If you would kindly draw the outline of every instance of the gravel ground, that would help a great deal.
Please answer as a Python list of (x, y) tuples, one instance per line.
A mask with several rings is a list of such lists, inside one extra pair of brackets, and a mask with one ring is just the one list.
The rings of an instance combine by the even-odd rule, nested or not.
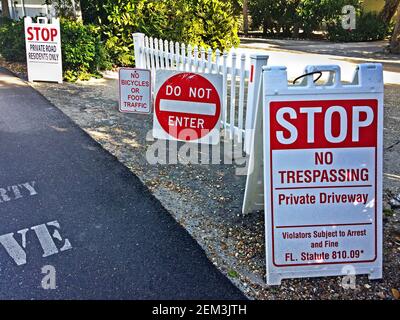
[[(118, 110), (117, 99), (118, 95), (116, 80), (102, 78), (85, 82), (57, 84), (36, 83), (32, 85), (111, 153), (135, 173), (162, 203), (178, 222), (185, 227), (204, 249), (210, 259), (224, 273), (251, 299), (396, 299), (400, 288), (400, 209), (392, 209), (387, 202), (400, 191), (400, 127), (397, 123), (400, 119), (400, 86), (387, 86), (385, 94), (384, 171), (384, 275), (382, 280), (369, 281), (367, 276), (357, 276), (355, 289), (345, 289), (341, 287), (342, 277), (336, 277), (284, 280), (281, 286), (269, 287), (265, 285), (264, 225), (263, 211), (242, 217), (241, 210), (245, 184), (245, 176), (239, 176), (234, 173), (237, 168), (242, 168), (244, 164), (160, 164), (150, 165), (146, 159), (146, 152), (155, 141), (146, 141), (146, 135), (152, 127), (152, 115), (121, 114)], [(7, 64), (0, 60), (0, 65), (4, 65), (24, 76), (23, 67)]]

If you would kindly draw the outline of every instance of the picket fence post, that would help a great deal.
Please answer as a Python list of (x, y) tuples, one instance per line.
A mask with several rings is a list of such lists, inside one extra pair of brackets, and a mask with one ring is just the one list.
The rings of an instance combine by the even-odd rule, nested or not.
[[(215, 73), (223, 75), (223, 96), (221, 118), (221, 127), (227, 129), (229, 138), (233, 139), (237, 138), (238, 143), (243, 140), (243, 151), (248, 154), (250, 153), (250, 146), (251, 136), (255, 121), (255, 112), (257, 108), (257, 95), (263, 66), (267, 65), (268, 61), (268, 55), (262, 54), (252, 54), (250, 57), (250, 69), (246, 69), (246, 58), (245, 54), (237, 54), (234, 50), (229, 53), (218, 50), (215, 51), (215, 59), (213, 59), (213, 52), (211, 48), (206, 49), (203, 47), (193, 46), (182, 43), (164, 40), (145, 36), (143, 33), (133, 33), (135, 62), (137, 68), (150, 69), (152, 73), (152, 82), (154, 82), (155, 73), (156, 69), (169, 69), (183, 71), (206, 73)], [(249, 84), (245, 90), (246, 81)], [(230, 98), (228, 102), (228, 91), (230, 94)], [(228, 67), (228, 60), (231, 65)], [(239, 61), (239, 66), (235, 65)]]
[(250, 57), (250, 70), (248, 86), (248, 91), (246, 108), (245, 131), (244, 146), (244, 150), (246, 154), (250, 154), (251, 136), (252, 130), (254, 130), (255, 116), (257, 108), (258, 98), (258, 90), (261, 79), (262, 70), (263, 66), (267, 65), (268, 59), (268, 55), (262, 54), (252, 54)]
[(145, 43), (144, 44), (145, 35), (142, 33), (133, 33), (134, 50), (135, 62), (135, 66), (138, 68), (146, 68), (144, 57), (144, 53)]

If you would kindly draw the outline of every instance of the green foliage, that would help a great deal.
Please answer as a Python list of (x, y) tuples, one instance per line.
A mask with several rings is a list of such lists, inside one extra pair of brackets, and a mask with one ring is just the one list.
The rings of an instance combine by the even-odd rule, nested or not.
[(153, 36), (159, 33), (165, 34), (168, 33), (168, 18), (166, 10), (166, 5), (164, 1), (130, 0), (116, 0), (108, 3), (105, 8), (108, 13), (109, 24), (104, 26), (105, 33), (107, 37), (106, 46), (110, 53), (113, 61), (123, 66), (132, 65), (134, 61), (133, 52), (133, 44), (132, 33), (140, 31), (144, 32), (150, 36)]
[(85, 24), (101, 24), (107, 22), (107, 13), (105, 7), (105, 6), (108, 2), (108, 0), (80, 0), (82, 16), (83, 20)]
[[(388, 27), (383, 23), (375, 13), (364, 13), (361, 9), (362, 0), (249, 0), (249, 10), (252, 17), (253, 28), (263, 27), (264, 35), (294, 36), (298, 29), (302, 29), (305, 36), (308, 37), (315, 31), (324, 29), (326, 24), (328, 39), (336, 41), (361, 41), (382, 39), (387, 35)], [(341, 22), (342, 8), (347, 5), (351, 5), (355, 7), (356, 11), (356, 22), (357, 26), (355, 30), (343, 30)]]
[(193, 17), (187, 28), (184, 32), (187, 33), (187, 38), (185, 42), (204, 46), (222, 50), (230, 48), (239, 44), (239, 40), (237, 35), (238, 31), (238, 23), (234, 17), (230, 2), (225, 2), (217, 0), (201, 0), (199, 1), (195, 1), (196, 7), (193, 3), (192, 11)]
[(99, 70), (109, 69), (111, 66), (110, 60), (100, 38), (100, 28), (92, 25), (84, 25), (78, 22), (70, 20), (61, 20), (62, 51), (64, 76), (67, 81), (87, 80), (92, 76), (99, 76)]
[(301, 0), (296, 12), (297, 12), (299, 18), (302, 22), (301, 26), (304, 31), (306, 35), (310, 35), (314, 31), (320, 29), (323, 22), (328, 23), (335, 20), (339, 19), (342, 13), (342, 8), (346, 5), (350, 5), (354, 6), (356, 10), (360, 10), (361, 2), (360, 0)]
[[(92, 25), (84, 25), (79, 22), (65, 19), (61, 21), (61, 31), (63, 63), (64, 78), (68, 81), (76, 81), (77, 79), (86, 80), (93, 76), (99, 76), (99, 70), (108, 69), (112, 67), (109, 57), (100, 37), (101, 33), (100, 28)], [(26, 54), (24, 32), (24, 23), (21, 19), (20, 21), (10, 21), (0, 24), (0, 54), (7, 60), (11, 62), (26, 62)]]
[(340, 19), (336, 19), (327, 25), (327, 38), (332, 41), (341, 41), (345, 42), (358, 41), (369, 41), (382, 40), (391, 33), (389, 31), (390, 27), (383, 22), (375, 12), (362, 12), (362, 11), (357, 14), (356, 21), (356, 28), (352, 30), (343, 29)]
[(230, 1), (232, 5), (233, 13), (236, 15), (240, 15), (242, 13), (243, 5), (243, 0), (230, 0)]
[(0, 24), (0, 54), (7, 60), (15, 62), (24, 62), (26, 59), (25, 43), (24, 32), (24, 24), (23, 20), (17, 21), (8, 20), (4, 20), (2, 24)]
[(255, 28), (263, 27), (263, 33), (266, 35), (273, 35), (277, 33), (283, 33), (283, 35), (288, 36), (292, 33), (296, 25), (297, 25), (298, 17), (296, 13), (296, 9), (299, 4), (300, 0), (249, 0), (249, 12), (252, 18), (252, 27)]
[(393, 216), (395, 212), (391, 209), (383, 209), (383, 214), (388, 217), (389, 217)]
[(239, 40), (237, 35), (238, 25), (233, 13), (231, 3), (220, 0), (183, 0), (179, 1), (173, 0), (158, 1), (154, 0), (110, 0), (105, 6), (108, 17), (108, 24), (102, 24), (107, 40), (106, 45), (114, 62), (120, 65), (132, 65), (134, 61), (132, 33), (137, 32), (142, 32), (149, 36), (170, 40), (206, 46), (214, 49), (218, 48), (222, 50), (238, 44)]
[(228, 272), (228, 276), (233, 278), (237, 278), (239, 276), (237, 272), (238, 271), (233, 270), (229, 270)]
[(7, 17), (0, 16), (0, 27), (5, 24), (8, 24), (12, 22), (13, 20)]

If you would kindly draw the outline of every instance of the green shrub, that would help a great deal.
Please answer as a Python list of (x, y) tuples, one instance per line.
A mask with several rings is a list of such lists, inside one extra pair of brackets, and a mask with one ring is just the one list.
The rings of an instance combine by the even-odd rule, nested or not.
[(85, 24), (101, 24), (107, 21), (107, 13), (105, 9), (105, 4), (112, 0), (80, 0), (81, 9), (82, 15), (83, 20)]
[(339, 20), (342, 14), (342, 8), (346, 5), (350, 5), (354, 6), (356, 10), (360, 10), (361, 4), (361, 0), (301, 0), (299, 5), (297, 9), (297, 13), (299, 18), (302, 23), (301, 27), (304, 31), (306, 35), (310, 35), (314, 31), (320, 29), (323, 22), (328, 23)]
[(389, 26), (384, 23), (375, 12), (359, 12), (356, 17), (356, 28), (352, 30), (347, 30), (342, 27), (341, 20), (337, 19), (333, 21), (327, 25), (327, 38), (332, 41), (341, 41), (345, 42), (358, 41), (370, 41), (381, 40), (388, 36), (389, 32)]
[(142, 32), (149, 36), (175, 41), (200, 45), (222, 50), (238, 44), (239, 40), (237, 35), (238, 25), (233, 13), (231, 3), (220, 0), (166, 0), (162, 1), (146, 0), (111, 0), (105, 7), (108, 17), (108, 23), (102, 24), (107, 39), (106, 45), (115, 63), (121, 65), (132, 65), (134, 61), (132, 32)]
[(249, 0), (249, 11), (252, 18), (252, 27), (257, 28), (262, 27), (264, 35), (275, 36), (273, 35), (286, 36), (297, 36), (299, 29), (303, 30), (305, 36), (310, 37), (314, 31), (321, 30), (324, 24), (339, 20), (342, 14), (342, 8), (346, 5), (351, 5), (355, 7), (356, 11), (360, 11), (362, 0)]
[(252, 28), (258, 28), (262, 26), (264, 35), (268, 35), (272, 36), (276, 34), (281, 34), (285, 36), (290, 36), (298, 22), (298, 17), (296, 11), (296, 9), (300, 2), (300, 0), (249, 0), (249, 12), (252, 18)]
[(9, 18), (1, 16), (0, 17), (0, 28), (1, 26), (1, 25), (8, 24), (10, 24), (13, 20)]
[(109, 57), (101, 41), (99, 28), (92, 25), (83, 25), (82, 23), (71, 20), (61, 20), (61, 28), (62, 50), (64, 76), (67, 81), (86, 80), (93, 76), (99, 76), (99, 70), (109, 69), (111, 65)]
[[(101, 33), (100, 28), (92, 25), (84, 25), (79, 22), (65, 19), (61, 21), (61, 36), (63, 63), (63, 71), (65, 80), (70, 81), (76, 81), (77, 79), (86, 80), (93, 76), (96, 77), (100, 76), (99, 70), (109, 69), (112, 67), (109, 56), (101, 40)], [(11, 62), (26, 62), (26, 53), (24, 33), (24, 20), (19, 20), (0, 24), (0, 54), (7, 60)]]
[(145, 31), (149, 36), (159, 34), (159, 36), (168, 32), (168, 18), (166, 12), (166, 3), (163, 1), (156, 2), (144, 0), (116, 0), (108, 3), (105, 7), (108, 17), (108, 23), (102, 26), (106, 36), (106, 46), (109, 51), (114, 63), (124, 66), (128, 66), (134, 64), (133, 49), (133, 42), (132, 33), (140, 31)]
[(191, 5), (192, 14), (192, 18), (183, 32), (188, 34), (185, 42), (195, 45), (201, 45), (208, 48), (224, 50), (225, 49), (229, 49), (239, 44), (238, 31), (238, 24), (233, 14), (233, 9), (230, 3), (218, 0), (203, 0), (199, 1), (193, 1), (193, 8)]
[(7, 60), (13, 62), (26, 62), (26, 57), (24, 31), (24, 24), (23, 19), (19, 21), (9, 21), (0, 25), (0, 54)]

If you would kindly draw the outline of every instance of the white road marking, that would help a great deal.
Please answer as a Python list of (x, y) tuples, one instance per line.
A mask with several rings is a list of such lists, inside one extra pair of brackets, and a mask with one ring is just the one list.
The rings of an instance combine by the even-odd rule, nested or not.
[(7, 202), (19, 199), (28, 196), (33, 196), (38, 194), (38, 192), (35, 187), (36, 183), (36, 181), (32, 181), (19, 184), (18, 184), (5, 187), (0, 187), (0, 203)]
[[(14, 261), (19, 266), (27, 263), (26, 246), (26, 234), (31, 230), (33, 230), (37, 237), (43, 251), (42, 257), (47, 257), (72, 248), (72, 246), (69, 240), (61, 236), (60, 231), (60, 223), (56, 220), (47, 223), (34, 226), (30, 228), (25, 228), (16, 232), (21, 235), (21, 244), (16, 240), (13, 233), (11, 233), (0, 235), (0, 243), (4, 248), (8, 254)], [(60, 250), (57, 246), (55, 240), (62, 243)]]
[[(5, 249), (9, 255), (14, 261), (17, 265), (21, 265), (26, 264), (26, 255), (25, 251), (14, 238), (14, 233), (7, 233), (9, 234), (1, 235), (0, 238), (0, 243)], [(19, 233), (25, 230), (25, 234), (29, 229), (24, 229), (17, 232)]]
[[(27, 182), (22, 184), (22, 186), (26, 188), (29, 192), (31, 197), (32, 196), (37, 194), (37, 192), (34, 187), (36, 183), (35, 181), (30, 182), (32, 183)], [(20, 184), (19, 186), (21, 186)]]
[(30, 228), (34, 230), (40, 243), (43, 250), (43, 254), (42, 257), (45, 257), (53, 255), (58, 253), (58, 250), (45, 224), (41, 224)]

